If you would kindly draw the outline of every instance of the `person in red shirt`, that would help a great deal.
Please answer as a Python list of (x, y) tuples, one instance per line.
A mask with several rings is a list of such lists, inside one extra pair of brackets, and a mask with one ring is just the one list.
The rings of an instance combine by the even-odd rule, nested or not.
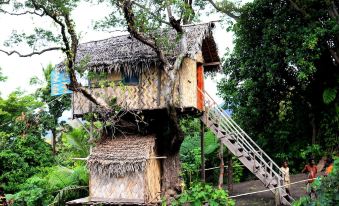
[(302, 173), (308, 173), (307, 191), (308, 195), (309, 194), (311, 198), (313, 193), (316, 198), (317, 196), (315, 191), (315, 187), (314, 189), (311, 184), (312, 184), (317, 176), (317, 166), (315, 164), (315, 160), (312, 158), (309, 159), (309, 164), (305, 165), (304, 170), (303, 168)]
[(1, 186), (0, 189), (0, 206), (7, 206), (8, 205), (6, 199), (4, 190)]

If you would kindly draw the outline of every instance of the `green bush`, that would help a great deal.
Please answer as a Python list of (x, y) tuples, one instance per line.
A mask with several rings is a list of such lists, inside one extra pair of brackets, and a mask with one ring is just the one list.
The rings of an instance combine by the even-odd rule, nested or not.
[(339, 158), (336, 158), (335, 162), (334, 163), (334, 167), (332, 173), (326, 177), (323, 177), (313, 183), (316, 188), (317, 198), (318, 199), (313, 200), (311, 199), (307, 196), (301, 198), (293, 203), (293, 206), (330, 206), (339, 205)]
[(0, 166), (1, 164), (0, 182), (3, 183), (4, 187), (7, 192), (16, 192), (19, 190), (18, 185), (25, 182), (26, 179), (35, 174), (39, 172), (41, 168), (51, 166), (53, 162), (53, 158), (50, 146), (41, 138), (33, 135), (29, 135), (25, 137), (13, 137), (9, 144), (0, 152)]
[[(233, 200), (228, 197), (228, 193), (224, 190), (215, 188), (213, 186), (206, 184), (200, 183), (196, 183), (192, 185), (192, 187), (188, 190), (184, 191), (176, 200), (170, 202), (172, 206), (187, 205), (200, 206), (205, 204), (206, 203), (211, 206), (217, 206), (221, 205), (226, 206), (234, 206), (235, 204), (234, 200)], [(165, 201), (162, 206), (166, 205)]]
[(88, 172), (84, 166), (78, 166), (72, 169), (67, 168), (63, 167), (55, 166), (56, 167), (45, 168), (42, 172), (31, 177), (26, 180), (23, 184), (19, 185), (20, 191), (12, 195), (7, 195), (7, 200), (14, 200), (14, 206), (34, 206), (57, 205), (65, 205), (65, 202), (73, 199), (86, 196), (88, 192), (87, 185), (88, 187)]

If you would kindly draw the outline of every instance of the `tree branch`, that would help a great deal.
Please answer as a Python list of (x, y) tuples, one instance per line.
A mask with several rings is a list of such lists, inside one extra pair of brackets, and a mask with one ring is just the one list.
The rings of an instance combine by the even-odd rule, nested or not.
[(206, 0), (218, 11), (224, 13), (230, 17), (237, 21), (238, 19), (239, 21), (239, 16), (238, 16), (227, 10), (223, 8), (218, 6), (213, 0)]
[(3, 50), (0, 49), (0, 52), (7, 54), (9, 56), (13, 54), (17, 54), (20, 57), (30, 57), (34, 55), (40, 55), (46, 52), (56, 50), (64, 50), (64, 48), (60, 47), (50, 47), (52, 48), (48, 48), (40, 51), (33, 52), (28, 54), (22, 54), (17, 51), (13, 50), (15, 51), (10, 51), (10, 52)]
[(337, 53), (332, 49), (330, 49), (330, 52), (332, 56), (335, 60), (338, 65), (339, 63), (339, 57)]
[(170, 24), (178, 33), (182, 34), (184, 32), (181, 25), (180, 26), (181, 19), (177, 20), (175, 18), (172, 13), (171, 6), (167, 6), (167, 10), (170, 23)]
[(331, 3), (331, 8), (329, 10), (329, 15), (334, 19), (335, 19), (338, 24), (339, 24), (339, 16), (337, 8), (333, 0)]
[(309, 14), (304, 10), (299, 7), (293, 0), (289, 0), (289, 2), (290, 2), (292, 7), (297, 11), (301, 13), (305, 18), (309, 17)]
[(10, 0), (4, 1), (5, 0), (0, 0), (0, 4), (9, 4)]
[(135, 1), (134, 1), (131, 3), (139, 7), (155, 18), (156, 20), (164, 24), (169, 25), (170, 25), (170, 23), (161, 19), (160, 17), (159, 19), (159, 16), (155, 14), (147, 8), (144, 6), (140, 4)]
[(44, 16), (45, 13), (43, 12), (44, 13), (39, 13), (36, 11), (26, 11), (19, 13), (14, 13), (6, 11), (7, 10), (0, 9), (0, 12), (4, 12), (2, 13), (15, 16), (19, 16), (29, 14), (36, 15), (41, 17)]
[(160, 61), (164, 67), (170, 67), (170, 63), (169, 62), (165, 56), (163, 51), (159, 48), (154, 40), (150, 38), (145, 37), (142, 33), (137, 30), (135, 23), (135, 17), (132, 8), (132, 3), (130, 0), (126, 0), (122, 2), (121, 1), (122, 5), (121, 4), (124, 14), (125, 20), (126, 18), (128, 30), (131, 35), (143, 43), (149, 46), (156, 52), (158, 56)]

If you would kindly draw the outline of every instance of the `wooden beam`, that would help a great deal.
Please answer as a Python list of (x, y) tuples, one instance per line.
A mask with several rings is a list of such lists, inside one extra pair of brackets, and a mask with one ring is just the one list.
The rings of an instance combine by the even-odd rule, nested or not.
[(216, 66), (220, 65), (220, 62), (212, 62), (208, 63), (204, 63), (203, 66)]
[(201, 178), (202, 182), (205, 182), (205, 164), (204, 147), (204, 140), (205, 126), (202, 120), (200, 120), (200, 131), (201, 147)]
[(72, 160), (76, 160), (87, 161), (88, 159), (88, 157), (84, 158), (72, 158)]
[(158, 157), (151, 157), (147, 159), (166, 159), (168, 157), (164, 156), (160, 156)]

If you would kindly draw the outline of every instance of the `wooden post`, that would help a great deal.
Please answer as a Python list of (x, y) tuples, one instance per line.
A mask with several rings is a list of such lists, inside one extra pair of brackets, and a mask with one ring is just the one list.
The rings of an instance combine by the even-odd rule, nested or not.
[(232, 163), (233, 165), (232, 160), (232, 154), (229, 150), (228, 152), (228, 156), (227, 169), (227, 187), (229, 192), (232, 192), (233, 190), (233, 170)]
[(201, 181), (204, 182), (205, 182), (205, 164), (204, 147), (204, 140), (205, 126), (202, 120), (200, 120), (200, 131), (201, 147)]
[[(89, 112), (91, 115), (90, 124), (89, 137), (89, 141), (91, 144), (94, 140), (93, 135), (93, 126), (94, 128), (93, 120), (94, 116), (93, 118), (93, 107), (92, 102), (89, 102)], [(89, 81), (88, 79), (88, 86), (91, 94), (92, 94), (91, 83), (90, 79)], [(90, 154), (92, 149), (92, 144), (90, 147)]]
[(223, 152), (223, 144), (220, 140), (220, 149), (219, 153), (220, 163), (220, 171), (218, 184), (218, 188), (221, 189), (223, 188), (224, 171), (224, 161), (223, 157), (224, 159)]

